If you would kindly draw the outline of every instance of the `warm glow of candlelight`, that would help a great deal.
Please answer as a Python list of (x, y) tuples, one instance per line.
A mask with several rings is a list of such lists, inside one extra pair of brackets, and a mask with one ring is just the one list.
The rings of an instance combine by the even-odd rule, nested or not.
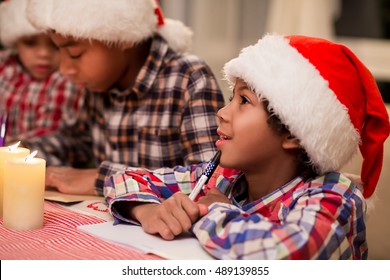
[(33, 152), (24, 158), (25, 163), (26, 162), (29, 161), (37, 155), (38, 151), (33, 151)]
[(20, 141), (15, 144), (10, 146), (8, 146), (8, 148), (10, 152), (14, 152), (18, 147), (20, 145)]

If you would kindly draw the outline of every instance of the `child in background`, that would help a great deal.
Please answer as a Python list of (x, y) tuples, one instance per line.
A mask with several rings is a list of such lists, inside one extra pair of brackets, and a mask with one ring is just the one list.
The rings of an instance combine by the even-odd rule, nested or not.
[(65, 124), (71, 124), (75, 122), (75, 115), (82, 102), (82, 91), (58, 72), (59, 62), (60, 57), (58, 48), (54, 45), (49, 37), (31, 26), (26, 17), (26, 8), (27, 0), (11, 0), (0, 3), (0, 36), (1, 44), (7, 49), (0, 51), (0, 112), (7, 112), (8, 116), (7, 143), (11, 143), (34, 136), (43, 135), (57, 130)]
[(86, 105), (81, 112), (76, 125), (49, 137), (31, 139), (23, 144), (30, 148), (38, 150), (50, 165), (70, 165), (74, 167), (85, 167), (93, 157), (98, 168), (86, 169), (50, 166), (47, 170), (47, 178), (46, 183), (65, 193), (92, 194), (96, 192), (102, 194), (103, 184), (107, 177), (128, 165), (149, 168), (187, 164), (204, 161), (211, 157), (216, 151), (214, 143), (217, 138), (216, 130), (218, 121), (216, 113), (224, 104), (223, 95), (212, 72), (206, 64), (196, 56), (186, 53), (190, 46), (192, 32), (180, 22), (164, 18), (160, 9), (155, 0), (119, 0), (115, 1), (97, 0), (70, 1), (65, 0), (30, 0), (27, 10), (29, 18), (36, 27), (46, 30), (61, 51), (60, 71), (88, 89)]
[[(184, 231), (191, 230), (204, 248), (214, 257), (224, 259), (366, 259), (368, 253), (366, 239), (365, 217), (366, 207), (365, 199), (373, 194), (381, 171), (383, 156), (383, 144), (389, 133), (389, 119), (382, 99), (372, 75), (348, 48), (322, 39), (300, 36), (283, 37), (276, 35), (267, 35), (254, 45), (244, 48), (238, 57), (227, 63), (224, 68), (225, 77), (233, 88), (233, 95), (230, 103), (218, 112), (220, 123), (218, 130), (220, 138), (215, 144), (221, 152), (220, 164), (205, 188), (193, 202), (187, 195), (195, 185), (207, 164), (158, 169), (153, 172), (136, 168), (130, 168), (111, 177), (105, 184), (105, 196), (116, 223), (139, 223), (147, 233), (159, 234), (165, 239), (172, 239)], [(338, 170), (351, 159), (359, 147), (364, 160), (361, 172), (362, 190)]]

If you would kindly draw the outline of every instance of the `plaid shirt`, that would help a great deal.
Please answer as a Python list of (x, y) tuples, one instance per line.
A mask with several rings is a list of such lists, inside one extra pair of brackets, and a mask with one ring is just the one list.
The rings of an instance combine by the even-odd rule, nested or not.
[(88, 93), (86, 97), (86, 106), (80, 114), (80, 120), (77, 125), (50, 138), (38, 139), (31, 139), (27, 145), (43, 152), (49, 164), (70, 164), (74, 166), (79, 166), (92, 158), (92, 147), (94, 159), (99, 166), (99, 177), (96, 182), (97, 193), (102, 193), (103, 184), (107, 176), (126, 166), (136, 166), (150, 168), (167, 167), (205, 161), (209, 159), (216, 151), (215, 142), (218, 138), (216, 131), (218, 124), (216, 113), (224, 104), (224, 100), (215, 78), (208, 66), (201, 60), (194, 55), (174, 53), (163, 39), (157, 35), (153, 39), (149, 55), (144, 65), (141, 69), (132, 88), (121, 91), (113, 89), (106, 94)]
[(75, 115), (82, 102), (82, 91), (58, 72), (54, 73), (46, 79), (39, 81), (30, 76), (23, 68), (18, 59), (18, 57), (7, 50), (0, 52), (0, 111), (6, 110), (8, 115), (7, 143), (13, 142), (54, 131), (60, 128), (66, 124), (71, 124), (75, 122)]
[[(232, 204), (214, 203), (209, 207), (209, 212), (194, 224), (191, 229), (205, 250), (217, 258), (224, 259), (367, 259), (367, 248), (365, 232), (365, 215), (366, 205), (361, 193), (351, 181), (339, 173), (329, 173), (307, 181), (297, 177), (268, 195), (254, 202), (243, 204), (247, 197), (247, 185), (244, 176), (235, 170), (218, 167), (204, 190), (199, 196), (204, 195), (211, 187), (216, 187), (231, 196)], [(171, 196), (174, 192), (181, 191), (187, 194), (195, 187), (196, 182), (207, 165), (201, 164), (185, 167), (163, 168), (150, 172), (141, 169), (131, 168), (110, 177), (105, 186), (105, 194), (107, 203), (116, 223), (124, 222), (137, 223), (120, 215), (112, 205), (117, 201), (131, 201), (159, 203)]]

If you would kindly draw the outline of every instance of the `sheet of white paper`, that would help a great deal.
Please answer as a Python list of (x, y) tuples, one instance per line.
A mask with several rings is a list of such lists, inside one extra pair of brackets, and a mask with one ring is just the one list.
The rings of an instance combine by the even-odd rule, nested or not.
[(144, 232), (140, 226), (124, 224), (113, 225), (112, 221), (103, 223), (91, 225), (78, 226), (78, 229), (101, 238), (105, 240), (117, 243), (131, 247), (145, 253), (152, 253), (167, 259), (176, 260), (195, 259), (200, 260), (209, 259), (213, 259), (200, 245), (197, 239), (192, 236), (183, 236), (170, 241), (165, 240), (158, 236), (151, 235)]
[(106, 221), (113, 221), (113, 217), (112, 216), (109, 212), (108, 208), (105, 203), (103, 197), (99, 198), (98, 196), (95, 200), (87, 200), (74, 204), (61, 204), (61, 206), (75, 212), (82, 213), (80, 214), (92, 215), (102, 219)]

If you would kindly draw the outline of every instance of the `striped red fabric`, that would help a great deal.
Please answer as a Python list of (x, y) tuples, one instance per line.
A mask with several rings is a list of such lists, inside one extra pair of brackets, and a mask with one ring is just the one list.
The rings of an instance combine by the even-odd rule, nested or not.
[(90, 260), (128, 260), (132, 259), (137, 260), (152, 260), (161, 259), (161, 257), (142, 253), (131, 248), (107, 242), (103, 240), (78, 230), (77, 226), (100, 223), (106, 221), (94, 216), (81, 214), (64, 208), (52, 202), (45, 201), (44, 223), (44, 227), (38, 230), (22, 231), (14, 231), (4, 227), (2, 219), (0, 222), (0, 260), (24, 260), (28, 259), (41, 260), (75, 260), (79, 259)]

